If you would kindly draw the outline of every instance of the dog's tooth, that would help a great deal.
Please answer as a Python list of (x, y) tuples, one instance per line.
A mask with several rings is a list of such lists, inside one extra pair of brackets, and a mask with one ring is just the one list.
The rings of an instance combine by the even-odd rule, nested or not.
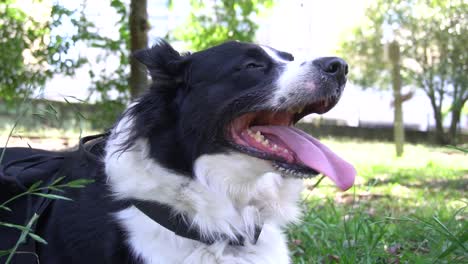
[(258, 130), (254, 135), (255, 136), (253, 136), (256, 141), (261, 142), (263, 141), (263, 137)]
[(254, 135), (255, 140), (261, 143), (264, 141), (264, 137), (261, 133), (260, 131), (257, 131)]

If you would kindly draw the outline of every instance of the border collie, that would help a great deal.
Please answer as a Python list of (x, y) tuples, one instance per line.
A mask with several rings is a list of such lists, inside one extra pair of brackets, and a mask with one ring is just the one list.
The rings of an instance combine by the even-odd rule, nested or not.
[[(233, 41), (191, 54), (180, 54), (162, 39), (152, 48), (136, 52), (134, 56), (147, 68), (154, 82), (146, 93), (129, 106), (115, 126), (105, 135), (82, 143), (77, 151), (54, 153), (40, 150), (8, 148), (3, 162), (0, 203), (29, 186), (32, 179), (23, 180), (26, 173), (34, 179), (54, 179), (65, 174), (67, 180), (89, 178), (96, 181), (83, 189), (68, 189), (62, 194), (75, 201), (50, 200), (35, 196), (29, 197), (27, 204), (16, 201), (10, 206), (14, 213), (0, 210), (1, 220), (25, 224), (34, 211), (41, 214), (33, 231), (49, 242), (46, 246), (32, 241), (32, 246), (21, 251), (34, 250), (33, 254), (16, 254), (17, 263), (114, 263), (291, 263), (284, 228), (287, 224), (297, 222), (300, 217), (299, 201), (303, 178), (309, 178), (321, 173), (331, 179), (341, 190), (352, 187), (356, 173), (353, 167), (315, 139), (292, 125), (307, 115), (325, 113), (337, 103), (344, 89), (348, 67), (342, 59), (335, 57), (324, 57), (309, 61), (294, 61), (292, 55), (269, 47)], [(18, 232), (3, 228), (0, 245), (5, 249), (12, 247), (17, 238)], [(27, 255), (33, 256), (33, 262), (20, 262)]]

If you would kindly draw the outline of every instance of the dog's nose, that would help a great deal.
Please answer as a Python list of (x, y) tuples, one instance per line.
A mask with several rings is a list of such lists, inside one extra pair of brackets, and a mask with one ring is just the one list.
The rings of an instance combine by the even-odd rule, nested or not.
[(313, 61), (313, 64), (317, 67), (323, 72), (327, 74), (335, 77), (340, 80), (345, 78), (348, 72), (348, 65), (343, 59), (336, 57), (323, 57), (317, 59)]

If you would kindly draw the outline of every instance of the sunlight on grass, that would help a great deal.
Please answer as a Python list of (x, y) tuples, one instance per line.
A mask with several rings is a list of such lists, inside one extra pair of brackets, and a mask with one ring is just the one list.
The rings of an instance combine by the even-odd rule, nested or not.
[[(324, 180), (316, 189), (304, 192), (306, 211), (303, 222), (294, 226), (289, 234), (294, 263), (455, 263), (466, 263), (468, 259), (468, 229), (466, 208), (468, 203), (466, 192), (468, 188), (468, 156), (457, 150), (419, 145), (405, 145), (405, 157), (395, 158), (393, 144), (358, 141), (347, 141), (324, 139), (324, 143), (354, 165), (358, 172), (355, 187), (346, 192), (339, 192), (329, 180)], [(306, 181), (306, 186), (311, 187), (316, 179)]]

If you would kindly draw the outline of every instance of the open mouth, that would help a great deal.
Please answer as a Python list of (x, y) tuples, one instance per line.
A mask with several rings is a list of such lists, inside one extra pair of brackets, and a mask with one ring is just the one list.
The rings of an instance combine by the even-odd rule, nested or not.
[(337, 98), (326, 98), (307, 105), (295, 106), (287, 109), (274, 111), (266, 110), (247, 113), (235, 118), (229, 125), (228, 129), (230, 138), (234, 147), (239, 150), (249, 155), (255, 156), (272, 162), (273, 166), (285, 176), (308, 178), (321, 173), (331, 179), (340, 189), (344, 190), (348, 189), (353, 185), (356, 172), (352, 165), (345, 161), (316, 139), (304, 132), (292, 126), (303, 117), (312, 113), (324, 113), (331, 109), (337, 102)]

